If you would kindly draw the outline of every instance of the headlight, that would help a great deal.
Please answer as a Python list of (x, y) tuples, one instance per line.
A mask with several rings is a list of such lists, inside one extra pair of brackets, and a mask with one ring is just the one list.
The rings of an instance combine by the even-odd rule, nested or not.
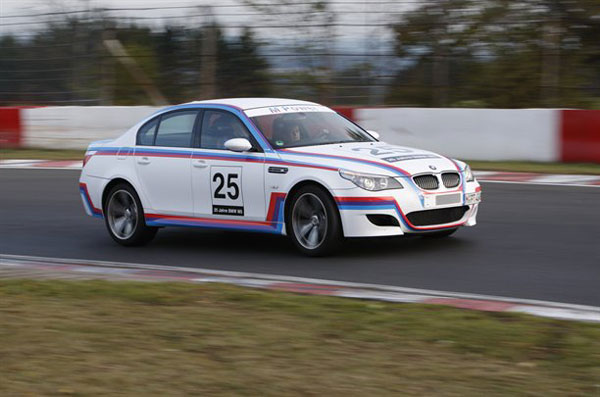
[(464, 174), (466, 182), (471, 182), (475, 180), (474, 174), (473, 173), (471, 169), (468, 165), (466, 165), (464, 170)]
[(352, 182), (359, 187), (369, 191), (376, 191), (392, 189), (402, 189), (403, 187), (400, 182), (395, 179), (396, 178), (380, 175), (367, 174), (352, 172), (353, 171), (338, 170), (341, 177)]

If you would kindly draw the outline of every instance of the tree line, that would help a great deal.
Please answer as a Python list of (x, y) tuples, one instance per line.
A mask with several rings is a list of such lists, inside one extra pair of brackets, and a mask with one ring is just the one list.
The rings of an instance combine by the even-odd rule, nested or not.
[[(251, 29), (245, 28), (232, 35), (217, 24), (206, 26), (166, 26), (157, 30), (143, 25), (103, 19), (70, 16), (59, 22), (48, 23), (44, 30), (35, 31), (24, 38), (7, 34), (0, 36), (0, 105), (33, 105), (90, 104), (140, 105), (150, 103), (145, 84), (151, 84), (170, 104), (211, 97), (281, 96), (315, 100), (329, 104), (443, 107), (491, 107), (495, 108), (550, 107), (594, 108), (600, 106), (600, 2), (595, 0), (440, 0), (420, 3), (402, 14), (390, 27), (394, 35), (390, 57), (332, 61), (334, 31), (325, 27), (334, 17), (323, 17), (322, 42), (318, 54), (328, 49), (332, 54), (319, 55), (322, 59), (310, 66), (292, 58), (284, 65), (275, 61), (278, 54), (264, 49), (278, 41), (276, 36), (266, 42), (259, 40)], [(110, 40), (120, 42), (127, 56), (110, 53), (105, 43)], [(317, 51), (308, 43), (302, 47), (285, 49), (287, 54)], [(302, 34), (301, 22), (290, 20), (291, 28)], [(137, 73), (128, 67), (123, 57), (135, 62)], [(398, 66), (389, 73), (391, 57)]]

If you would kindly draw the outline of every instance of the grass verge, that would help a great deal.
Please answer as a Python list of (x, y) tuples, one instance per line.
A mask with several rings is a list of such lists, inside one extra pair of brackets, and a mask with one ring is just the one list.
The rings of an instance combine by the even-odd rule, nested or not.
[(90, 281), (40, 281), (2, 280), (0, 284), (0, 395), (98, 395), (102, 394), (147, 395), (233, 394), (246, 395), (377, 395), (392, 394), (415, 395), (576, 395), (597, 395), (600, 391), (600, 325), (544, 319), (515, 314), (475, 312), (438, 306), (395, 304), (317, 296), (305, 296), (219, 285)]
[[(550, 163), (528, 162), (506, 161), (501, 162), (497, 161), (465, 161), (475, 170), (509, 171), (520, 172), (530, 172), (568, 174), (585, 174), (600, 175), (600, 164), (586, 163)], [(58, 160), (83, 160), (85, 150), (31, 149), (2, 149), (0, 152), (0, 159), (35, 159)]]

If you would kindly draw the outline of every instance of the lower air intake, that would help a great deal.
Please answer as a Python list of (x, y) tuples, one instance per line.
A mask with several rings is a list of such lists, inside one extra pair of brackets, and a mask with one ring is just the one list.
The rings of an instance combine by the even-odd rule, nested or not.
[(458, 221), (461, 219), (469, 208), (468, 206), (463, 206), (459, 207), (455, 207), (439, 209), (419, 211), (408, 213), (406, 216), (411, 223), (416, 226), (422, 226), (446, 224)]

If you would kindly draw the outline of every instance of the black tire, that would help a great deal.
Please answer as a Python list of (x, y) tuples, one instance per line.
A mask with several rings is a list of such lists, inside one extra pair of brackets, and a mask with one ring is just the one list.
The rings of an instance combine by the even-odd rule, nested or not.
[(114, 241), (124, 246), (136, 246), (145, 245), (153, 239), (157, 232), (158, 228), (146, 226), (143, 209), (135, 189), (128, 184), (121, 183), (112, 187), (108, 193), (105, 201), (103, 205), (105, 224), (109, 234)]
[(340, 247), (343, 237), (340, 215), (337, 206), (326, 190), (316, 185), (306, 185), (294, 193), (286, 207), (285, 221), (287, 234), (299, 251), (309, 256), (323, 256), (333, 253)]
[(426, 233), (422, 235), (423, 237), (430, 238), (444, 238), (449, 236), (455, 233), (458, 229), (459, 228), (451, 228), (453, 229), (448, 229), (440, 231)]

